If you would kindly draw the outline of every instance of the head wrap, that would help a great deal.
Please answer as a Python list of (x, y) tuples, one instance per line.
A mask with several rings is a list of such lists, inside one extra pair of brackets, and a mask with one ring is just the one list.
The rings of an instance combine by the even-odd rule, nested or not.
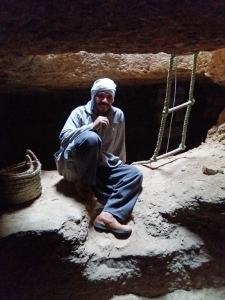
[(112, 95), (113, 99), (114, 100), (116, 89), (116, 85), (113, 80), (112, 80), (108, 78), (103, 78), (96, 80), (93, 85), (91, 89), (91, 99), (93, 102), (94, 97), (98, 92), (103, 91), (108, 93)]

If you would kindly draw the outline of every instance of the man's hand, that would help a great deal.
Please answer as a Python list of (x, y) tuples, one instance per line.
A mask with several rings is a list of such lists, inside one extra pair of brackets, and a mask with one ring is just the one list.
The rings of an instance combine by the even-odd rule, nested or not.
[(105, 126), (108, 127), (109, 125), (109, 121), (107, 117), (100, 116), (94, 121), (93, 125), (93, 129), (96, 130), (98, 130), (101, 126)]

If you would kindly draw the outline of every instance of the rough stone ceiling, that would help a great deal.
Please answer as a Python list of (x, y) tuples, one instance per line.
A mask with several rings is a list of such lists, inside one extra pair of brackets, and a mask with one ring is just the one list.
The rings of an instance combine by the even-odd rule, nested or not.
[(163, 52), (176, 54), (200, 51), (208, 51), (221, 48), (225, 45), (225, 0), (172, 1), (168, 0), (110, 0), (106, 1), (100, 0), (66, 0), (62, 1), (36, 0), (2, 0), (0, 6), (1, 45), (0, 54), (5, 55), (11, 54), (30, 55), (55, 53), (54, 54), (83, 51), (98, 53), (154, 53)]
[[(117, 83), (126, 83), (130, 80), (142, 80), (146, 82), (147, 78), (152, 78), (152, 82), (161, 81), (166, 78), (167, 63), (164, 56), (160, 67), (164, 72), (160, 72), (153, 66), (153, 70), (149, 66), (154, 60), (150, 54), (157, 54), (161, 52), (169, 54), (188, 54), (200, 51), (209, 51), (225, 47), (225, 0), (215, 1), (210, 0), (184, 1), (154, 0), (150, 1), (122, 0), (95, 1), (91, 0), (40, 1), (36, 0), (2, 0), (0, 4), (0, 87), (3, 92), (62, 90), (78, 87), (87, 87), (99, 76), (113, 76)], [(208, 55), (196, 73), (201, 75), (208, 71), (205, 68)], [(187, 73), (185, 76), (181, 65), (181, 76), (189, 78), (190, 65), (187, 69)], [(96, 70), (100, 70), (102, 74), (96, 74)], [(162, 58), (157, 57), (158, 62)], [(140, 53), (146, 55), (141, 57)]]

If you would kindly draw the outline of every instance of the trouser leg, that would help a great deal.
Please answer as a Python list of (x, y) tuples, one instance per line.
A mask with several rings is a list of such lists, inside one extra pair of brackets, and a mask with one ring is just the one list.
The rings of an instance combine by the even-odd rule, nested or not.
[(113, 215), (117, 217), (123, 221), (125, 221), (130, 214), (135, 204), (141, 188), (142, 180), (142, 174), (140, 170), (133, 166), (127, 165), (120, 165), (114, 168), (98, 167), (97, 172), (97, 176), (96, 185), (101, 194), (108, 196), (108, 198), (102, 211), (108, 212)]
[(69, 144), (64, 152), (64, 157), (67, 168), (74, 174), (78, 181), (82, 182), (82, 183), (87, 185), (92, 186), (96, 184), (96, 171), (97, 167), (98, 159), (101, 149), (101, 140), (95, 132), (91, 131), (87, 131), (82, 133)]

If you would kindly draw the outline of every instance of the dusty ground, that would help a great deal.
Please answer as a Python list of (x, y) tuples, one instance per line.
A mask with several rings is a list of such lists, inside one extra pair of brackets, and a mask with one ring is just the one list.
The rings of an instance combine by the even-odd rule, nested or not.
[[(219, 126), (215, 126), (209, 132), (206, 142), (199, 147), (188, 152), (180, 154), (173, 158), (165, 159), (149, 166), (137, 166), (144, 173), (143, 189), (139, 197), (129, 222), (133, 229), (132, 235), (126, 239), (117, 239), (113, 234), (96, 232), (93, 228), (92, 223), (96, 215), (101, 209), (100, 203), (94, 204), (79, 199), (74, 189), (73, 184), (65, 182), (55, 171), (42, 171), (43, 192), (40, 198), (29, 203), (9, 208), (4, 208), (0, 217), (0, 230), (2, 245), (2, 251), (0, 255), (7, 259), (5, 252), (13, 253), (16, 246), (24, 237), (32, 235), (29, 246), (35, 241), (36, 235), (40, 235), (44, 232), (55, 233), (63, 238), (63, 243), (70, 243), (70, 250), (64, 251), (58, 247), (51, 250), (57, 258), (57, 264), (66, 261), (71, 265), (79, 265), (79, 271), (74, 269), (75, 274), (70, 279), (71, 288), (64, 289), (62, 277), (60, 283), (54, 278), (55, 286), (47, 289), (45, 297), (39, 295), (40, 291), (35, 291), (36, 295), (33, 299), (122, 299), (141, 299), (153, 297), (173, 292), (158, 299), (222, 299), (225, 295), (223, 287), (225, 283), (224, 252), (225, 174), (222, 173), (225, 168), (225, 122)], [(73, 282), (73, 277), (80, 273), (90, 288), (95, 289), (95, 284), (103, 285), (102, 289), (105, 294), (90, 297), (86, 289)], [(10, 277), (4, 272), (4, 287), (0, 288), (0, 292), (4, 297), (7, 293), (8, 298), (1, 299), (17, 299), (10, 288)], [(14, 283), (23, 296), (23, 290), (26, 285), (26, 294), (35, 292), (27, 288), (27, 282), (23, 284), (15, 278)], [(207, 175), (202, 172), (203, 166), (215, 170), (223, 171), (214, 175)], [(15, 272), (15, 262), (6, 267)], [(21, 268), (19, 272), (25, 277), (27, 273), (26, 269)], [(37, 285), (37, 289), (42, 288), (42, 279)], [(26, 279), (32, 285), (33, 276)], [(52, 260), (51, 253), (44, 261)], [(207, 287), (213, 287), (216, 289), (202, 290)], [(61, 292), (54, 290), (58, 285)], [(46, 296), (49, 292), (51, 290), (51, 297)], [(110, 289), (106, 286), (110, 283)]]

